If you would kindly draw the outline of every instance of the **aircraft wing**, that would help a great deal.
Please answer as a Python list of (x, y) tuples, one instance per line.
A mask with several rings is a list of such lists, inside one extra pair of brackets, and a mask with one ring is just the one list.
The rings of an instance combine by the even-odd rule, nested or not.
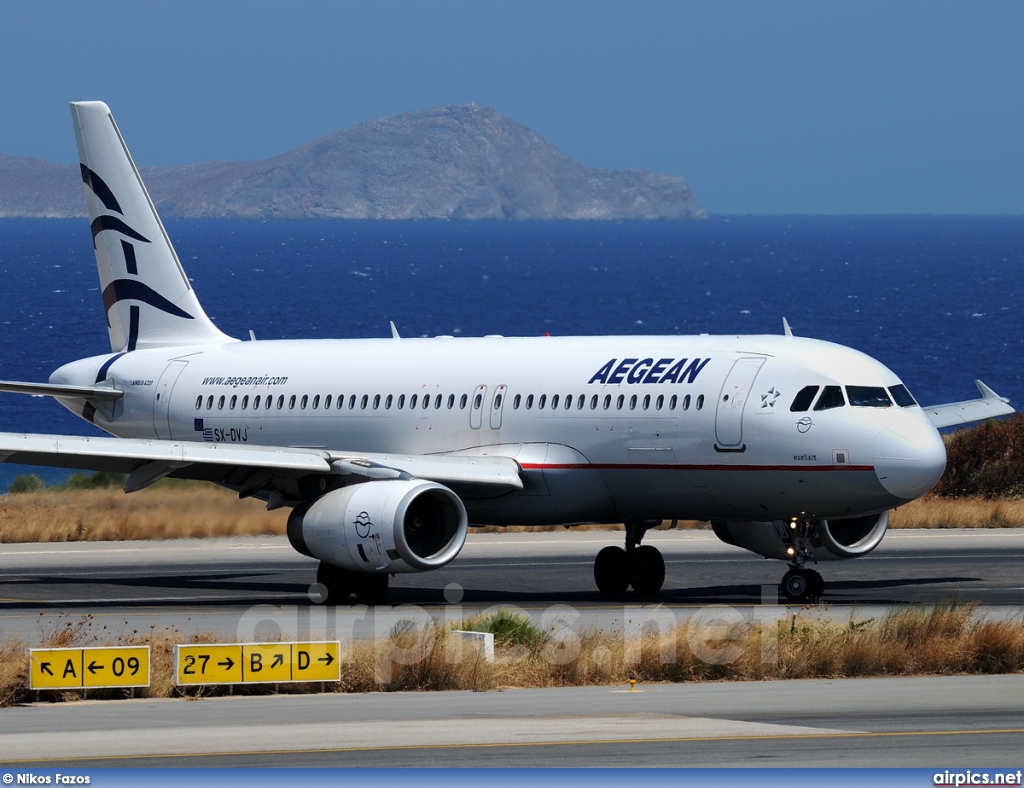
[(937, 428), (955, 426), (1011, 414), (1016, 411), (1008, 403), (1008, 399), (997, 394), (980, 380), (976, 380), (975, 383), (983, 397), (977, 399), (922, 408)]
[(414, 477), (451, 485), (485, 486), (502, 492), (522, 488), (519, 463), (508, 457), (471, 457), (456, 455), (397, 455), (328, 452), (322, 449), (179, 441), (35, 434), (0, 433), (0, 462), (124, 473), (128, 475), (124, 491), (131, 492), (141, 489), (166, 476), (210, 481), (239, 489), (242, 496), (256, 495), (276, 488), (270, 483), (276, 478), (296, 479), (313, 475), (356, 475), (371, 479)]

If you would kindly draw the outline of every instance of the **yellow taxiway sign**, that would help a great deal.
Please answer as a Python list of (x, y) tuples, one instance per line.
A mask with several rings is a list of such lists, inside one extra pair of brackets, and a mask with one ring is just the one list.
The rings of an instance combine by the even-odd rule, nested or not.
[(30, 649), (29, 654), (29, 689), (56, 689), (138, 687), (150, 686), (150, 651), (148, 646)]
[(271, 683), (314, 681), (340, 681), (340, 641), (324, 642), (221, 644), (192, 644), (175, 646), (176, 684), (181, 685)]

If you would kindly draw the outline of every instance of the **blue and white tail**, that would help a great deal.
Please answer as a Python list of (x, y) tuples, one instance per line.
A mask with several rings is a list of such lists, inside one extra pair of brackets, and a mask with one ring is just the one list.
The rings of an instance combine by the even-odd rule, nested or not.
[(226, 342), (232, 339), (216, 328), (204, 312), (189, 282), (107, 105), (101, 102), (75, 102), (71, 108), (112, 351), (123, 352), (149, 348)]

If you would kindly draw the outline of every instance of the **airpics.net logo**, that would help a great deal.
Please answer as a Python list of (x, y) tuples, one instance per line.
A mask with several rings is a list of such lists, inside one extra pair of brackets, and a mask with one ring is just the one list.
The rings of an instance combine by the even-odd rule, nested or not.
[(1001, 785), (1014, 786), (1022, 786), (1022, 770), (1002, 772), (992, 772), (965, 770), (961, 771), (954, 771), (947, 770), (933, 774), (933, 786), (951, 786), (955, 788), (961, 786)]

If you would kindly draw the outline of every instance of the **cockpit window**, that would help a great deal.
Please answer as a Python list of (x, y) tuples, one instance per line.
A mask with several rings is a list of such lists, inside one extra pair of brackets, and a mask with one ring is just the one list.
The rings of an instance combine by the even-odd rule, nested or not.
[(803, 387), (796, 396), (791, 406), (791, 412), (804, 412), (808, 410), (815, 396), (819, 390), (821, 386), (814, 385)]
[(891, 407), (892, 403), (886, 391), (883, 387), (862, 386), (847, 386), (847, 392), (849, 399), (851, 405), (859, 407), (873, 407), (880, 408)]
[(916, 401), (905, 386), (902, 384), (890, 387), (889, 391), (896, 404), (901, 407), (912, 407), (917, 405)]
[(845, 406), (845, 400), (840, 386), (825, 386), (822, 393), (814, 407), (814, 411), (822, 411)]

